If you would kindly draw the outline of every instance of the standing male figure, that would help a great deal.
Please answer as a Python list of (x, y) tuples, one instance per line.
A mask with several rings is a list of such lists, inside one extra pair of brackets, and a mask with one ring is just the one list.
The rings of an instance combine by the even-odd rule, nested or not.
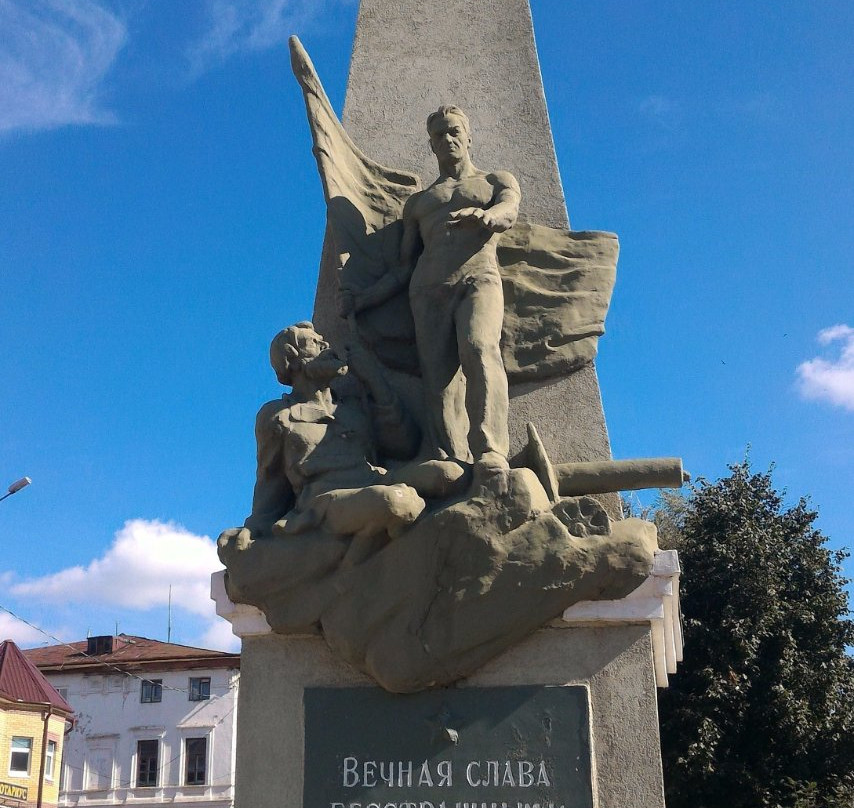
[[(403, 211), (402, 273), (384, 277), (371, 288), (357, 292), (342, 289), (342, 315), (377, 305), (408, 282), (426, 405), (426, 432), (431, 451), (439, 458), (449, 457), (464, 461), (474, 458), (476, 474), (488, 476), (508, 470), (508, 385), (500, 348), (504, 310), (502, 283), (497, 258), (498, 237), (516, 222), (521, 196), (517, 180), (507, 171), (484, 172), (473, 165), (470, 155), (471, 138), (468, 117), (456, 106), (442, 106), (427, 119), (431, 148), (438, 161), (440, 176), (430, 187), (408, 198)], [(469, 425), (467, 440), (462, 428), (462, 386)]]

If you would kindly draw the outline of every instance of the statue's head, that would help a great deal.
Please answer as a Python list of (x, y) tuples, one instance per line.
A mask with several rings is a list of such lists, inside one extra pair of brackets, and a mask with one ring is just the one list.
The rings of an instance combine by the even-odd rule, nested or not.
[(302, 321), (280, 331), (274, 338), (270, 348), (270, 361), (280, 383), (292, 386), (297, 375), (304, 374), (322, 384), (326, 384), (335, 377), (346, 372), (346, 365), (340, 360), (320, 334), (316, 332), (311, 321)]
[(444, 159), (451, 159), (458, 160), (468, 153), (472, 142), (468, 117), (459, 107), (452, 105), (442, 105), (434, 112), (429, 115), (427, 121), (427, 129), (432, 150), (440, 162)]

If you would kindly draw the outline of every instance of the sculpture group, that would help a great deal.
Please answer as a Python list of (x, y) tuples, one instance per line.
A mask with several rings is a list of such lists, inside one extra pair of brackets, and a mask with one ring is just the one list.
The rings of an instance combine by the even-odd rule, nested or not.
[[(531, 424), (527, 449), (509, 458), (507, 381), (568, 373), (593, 358), (613, 285), (617, 247), (611, 234), (574, 233), (519, 222), (520, 187), (511, 173), (475, 168), (470, 156), (471, 126), (463, 110), (443, 105), (427, 120), (427, 134), (439, 168), (438, 180), (422, 191), (417, 176), (375, 164), (352, 143), (335, 115), (300, 43), (291, 39), (293, 70), (303, 88), (338, 266), (338, 308), (349, 325), (349, 339), (333, 347), (306, 321), (280, 331), (271, 344), (271, 363), (279, 381), (292, 391), (262, 407), (256, 419), (257, 477), (251, 513), (243, 527), (223, 532), (218, 543), (231, 599), (260, 607), (274, 630), (283, 633), (322, 632), (330, 646), (389, 690), (408, 692), (457, 680), (579, 600), (624, 597), (648, 576), (656, 548), (655, 527), (636, 519), (612, 520), (592, 494), (631, 488), (682, 484), (678, 460), (552, 465)], [(401, 379), (420, 393), (415, 402), (402, 395)]]

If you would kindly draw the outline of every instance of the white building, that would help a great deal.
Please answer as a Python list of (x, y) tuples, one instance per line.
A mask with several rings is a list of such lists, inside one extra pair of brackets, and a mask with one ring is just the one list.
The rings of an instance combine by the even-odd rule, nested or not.
[(192, 805), (202, 808), (233, 808), (239, 655), (182, 646), (123, 634), (116, 637), (92, 637), (88, 641), (28, 650), (26, 655), (75, 710), (75, 726), (66, 738), (59, 806), (104, 806), (161, 804)]

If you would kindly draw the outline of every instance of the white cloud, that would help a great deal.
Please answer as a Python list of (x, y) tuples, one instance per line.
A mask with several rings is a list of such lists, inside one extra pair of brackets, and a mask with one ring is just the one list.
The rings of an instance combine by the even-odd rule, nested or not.
[(0, 641), (10, 639), (18, 645), (22, 647), (32, 647), (43, 643), (46, 639), (42, 633), (5, 612), (0, 611)]
[(800, 364), (797, 368), (798, 384), (801, 394), (808, 399), (824, 400), (854, 412), (854, 328), (844, 324), (838, 324), (821, 331), (816, 337), (821, 345), (842, 344), (838, 357), (830, 358), (816, 357)]
[(223, 619), (217, 619), (211, 623), (207, 629), (198, 640), (199, 647), (215, 650), (234, 652), (240, 651), (240, 639), (233, 634), (231, 628), (231, 624)]
[(0, 0), (0, 131), (47, 129), (70, 124), (102, 124), (115, 122), (115, 116), (101, 106), (99, 95), (101, 83), (125, 41), (126, 27), (120, 19), (95, 0)]
[(9, 587), (14, 597), (58, 603), (97, 603), (130, 609), (143, 610), (166, 605), (172, 586), (172, 604), (200, 616), (209, 617), (214, 609), (209, 596), (211, 573), (222, 567), (217, 558), (215, 544), (209, 537), (194, 535), (177, 524), (137, 519), (126, 522), (104, 555), (85, 566), (75, 566), (42, 577), (16, 582)]
[[(116, 534), (112, 544), (103, 554), (86, 565), (70, 567), (48, 575), (22, 580), (10, 573), (0, 573), (1, 588), (9, 597), (45, 608), (57, 609), (75, 604), (85, 604), (88, 618), (111, 625), (116, 609), (143, 612), (168, 606), (170, 585), (172, 607), (186, 612), (183, 618), (173, 612), (177, 623), (184, 626), (180, 642), (184, 642), (184, 636), (198, 634), (192, 643), (201, 647), (222, 650), (239, 649), (239, 640), (231, 635), (231, 624), (216, 615), (214, 603), (210, 598), (210, 575), (222, 567), (217, 557), (215, 542), (207, 536), (196, 535), (176, 523), (137, 519), (128, 521)], [(46, 641), (43, 635), (36, 633), (25, 640), (30, 644)], [(79, 640), (83, 634), (79, 628), (63, 632)], [(125, 614), (124, 620), (137, 622), (133, 616)]]
[(822, 344), (828, 344), (834, 341), (841, 340), (845, 340), (849, 342), (854, 336), (854, 329), (845, 324), (838, 324), (822, 330), (817, 336), (818, 341)]
[(206, 0), (207, 26), (202, 36), (189, 47), (188, 54), (192, 75), (198, 76), (213, 65), (222, 63), (235, 54), (243, 52), (262, 51), (285, 43), (289, 36), (323, 13), (327, 3), (322, 0)]

